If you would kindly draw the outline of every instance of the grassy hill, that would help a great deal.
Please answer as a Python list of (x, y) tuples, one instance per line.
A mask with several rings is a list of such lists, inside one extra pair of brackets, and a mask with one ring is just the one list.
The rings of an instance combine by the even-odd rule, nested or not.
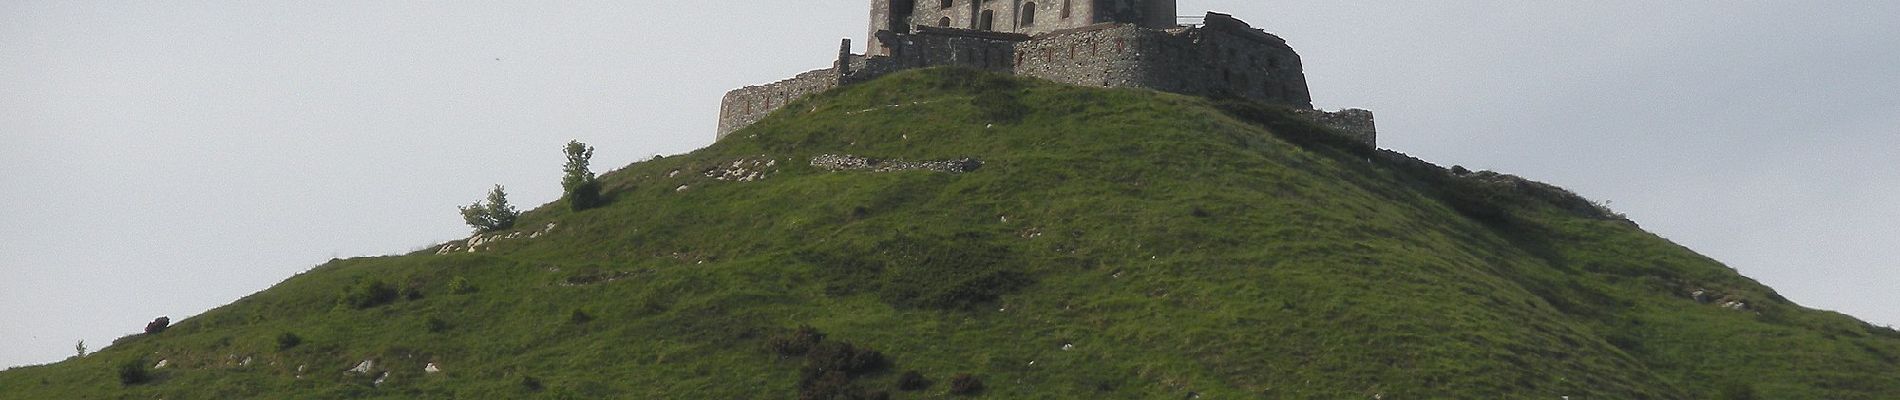
[(129, 336), (92, 356), (0, 373), (0, 398), (878, 398), (1038, 398), (1219, 399), (1252, 398), (1900, 399), (1900, 334), (1835, 313), (1801, 308), (1731, 269), (1639, 229), (1635, 224), (1558, 188), (1488, 172), (1453, 171), (1349, 142), (1271, 107), (1142, 91), (1081, 88), (952, 69), (908, 72), (800, 100), (753, 127), (691, 154), (636, 163), (603, 176), (611, 204), (578, 213), (558, 202), (527, 212), (508, 238), (399, 256), (336, 260), (154, 335)]

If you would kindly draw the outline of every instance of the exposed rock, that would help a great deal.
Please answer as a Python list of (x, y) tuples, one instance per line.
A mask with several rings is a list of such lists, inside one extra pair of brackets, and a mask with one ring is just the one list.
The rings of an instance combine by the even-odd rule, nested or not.
[(144, 330), (145, 334), (152, 335), (158, 334), (169, 328), (170, 320), (168, 317), (162, 316), (156, 318), (145, 326)]
[(348, 372), (363, 374), (367, 374), (374, 368), (374, 364), (372, 360), (365, 360), (348, 370)]
[(388, 378), (390, 374), (389, 372), (384, 372), (378, 376), (373, 382), (373, 386), (380, 387)]
[(162, 359), (155, 364), (152, 368), (155, 369), (161, 369), (166, 367), (170, 364), (168, 359)]
[(426, 364), (424, 368), (424, 373), (438, 373), (442, 371), (436, 363), (431, 362)]

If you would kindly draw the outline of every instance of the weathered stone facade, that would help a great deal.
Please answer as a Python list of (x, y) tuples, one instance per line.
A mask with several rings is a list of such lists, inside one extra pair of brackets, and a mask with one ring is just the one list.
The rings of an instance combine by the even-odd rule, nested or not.
[[(1200, 96), (1235, 96), (1292, 107), (1317, 122), (1331, 126), (1359, 140), (1376, 146), (1376, 129), (1371, 112), (1363, 110), (1328, 112), (1313, 110), (1300, 56), (1282, 39), (1225, 14), (1210, 12), (1199, 26), (1175, 26), (1173, 0), (1011, 0), (875, 0), (872, 9), (872, 40), (866, 55), (851, 54), (847, 38), (833, 67), (809, 72), (784, 81), (734, 90), (723, 99), (718, 138), (756, 122), (789, 101), (841, 85), (866, 81), (900, 70), (938, 66), (959, 66), (1040, 78), (1073, 85), (1142, 88)], [(996, 18), (1008, 18), (1009, 25), (996, 25)]]

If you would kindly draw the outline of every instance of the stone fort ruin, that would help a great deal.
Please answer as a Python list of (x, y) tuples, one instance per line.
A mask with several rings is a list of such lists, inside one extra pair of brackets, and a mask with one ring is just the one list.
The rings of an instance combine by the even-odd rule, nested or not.
[(1316, 122), (1331, 127), (1359, 141), (1376, 146), (1376, 130), (1371, 111), (1353, 109), (1331, 112), (1313, 110), (1300, 56), (1281, 38), (1225, 14), (1208, 12), (1200, 24), (1178, 24), (1176, 0), (872, 0), (869, 41), (865, 54), (851, 54), (851, 40), (846, 38), (832, 67), (812, 71), (778, 82), (733, 90), (723, 97), (717, 135), (720, 139), (761, 119), (794, 99), (843, 85), (867, 81), (900, 70), (953, 65), (1086, 86), (1142, 88), (1198, 96), (1236, 96), (1290, 108)]

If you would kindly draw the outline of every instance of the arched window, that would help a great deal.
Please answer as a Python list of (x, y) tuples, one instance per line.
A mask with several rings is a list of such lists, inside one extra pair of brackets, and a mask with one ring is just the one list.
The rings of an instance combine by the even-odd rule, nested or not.
[(977, 29), (987, 31), (994, 30), (994, 10), (985, 10), (982, 11), (978, 20)]
[(940, 8), (948, 9), (954, 7), (954, 0), (940, 0), (939, 5), (940, 3)]
[(1033, 26), (1035, 22), (1036, 10), (1036, 4), (1033, 2), (1028, 2), (1023, 4), (1021, 15), (1021, 26)]
[(950, 27), (951, 21), (950, 17), (942, 17), (938, 22), (938, 27)]

